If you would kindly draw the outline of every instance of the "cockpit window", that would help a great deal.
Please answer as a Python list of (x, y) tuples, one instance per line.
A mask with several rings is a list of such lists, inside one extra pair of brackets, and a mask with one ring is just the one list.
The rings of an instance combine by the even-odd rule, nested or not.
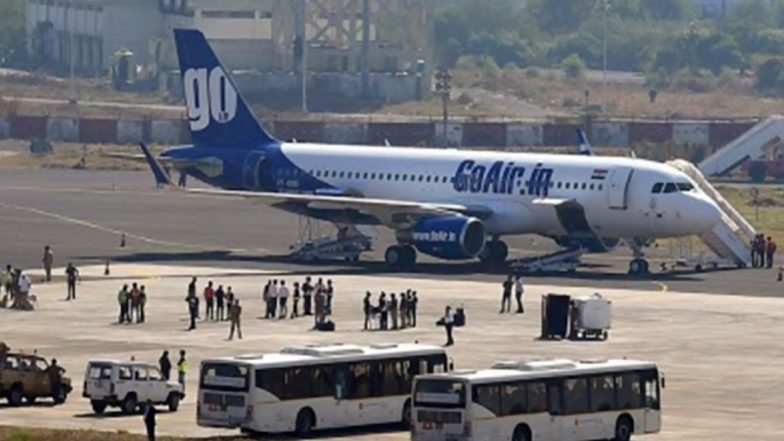
[(690, 183), (687, 182), (683, 183), (677, 183), (677, 186), (680, 192), (688, 192), (694, 190), (694, 186)]
[(655, 183), (652, 188), (652, 193), (657, 194), (661, 193), (662, 187), (663, 187), (663, 183)]
[(674, 183), (668, 183), (665, 185), (664, 192), (665, 193), (673, 193), (679, 191)]

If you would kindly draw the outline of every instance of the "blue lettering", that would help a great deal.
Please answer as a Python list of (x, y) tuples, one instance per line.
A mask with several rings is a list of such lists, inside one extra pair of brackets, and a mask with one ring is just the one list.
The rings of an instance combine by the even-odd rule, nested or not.
[(477, 165), (471, 172), (471, 176), (470, 191), (473, 193), (478, 193), (481, 191), (486, 169), (486, 167), (481, 165)]
[(518, 166), (513, 168), (513, 170), (510, 175), (508, 183), (508, 187), (507, 194), (513, 194), (515, 186), (517, 185), (517, 178), (523, 178), (525, 174), (526, 167)]
[(502, 161), (499, 161), (494, 163), (488, 171), (482, 190), (483, 193), (488, 193), (492, 186), (492, 192), (497, 194), (499, 191), (499, 184), (501, 183), (499, 180), (503, 166), (504, 165)]
[(550, 184), (552, 177), (553, 173), (553, 169), (546, 168), (548, 169), (541, 169), (538, 181), (538, 187), (536, 193), (538, 195), (542, 195), (546, 197), (549, 195)]
[(507, 163), (501, 178), (501, 180), (495, 193), (510, 193), (509, 187), (510, 188), (509, 182), (510, 180), (510, 173), (512, 170), (514, 163), (512, 162)]
[(538, 165), (532, 172), (529, 178), (526, 182), (527, 192), (528, 195), (534, 195), (537, 190), (537, 183), (541, 170)]
[(474, 161), (470, 160), (466, 160), (461, 163), (456, 171), (455, 175), (453, 179), (453, 188), (458, 192), (464, 192), (468, 190), (468, 176), (475, 163)]

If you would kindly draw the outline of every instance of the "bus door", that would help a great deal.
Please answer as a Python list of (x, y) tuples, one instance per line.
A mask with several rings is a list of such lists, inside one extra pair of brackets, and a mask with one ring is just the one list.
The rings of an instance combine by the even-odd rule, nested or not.
[(656, 371), (644, 372), (643, 377), (645, 416), (645, 423), (644, 432), (649, 433), (658, 432), (661, 427), (661, 410), (660, 393), (658, 373)]
[(348, 364), (340, 364), (332, 367), (334, 407), (332, 420), (333, 426), (343, 426), (357, 424), (361, 421), (361, 416), (359, 411), (357, 402), (352, 400), (351, 381), (351, 373)]
[(545, 439), (561, 440), (566, 439), (561, 435), (571, 433), (563, 430), (565, 425), (568, 431), (570, 429), (564, 416), (562, 380), (553, 380), (547, 384), (548, 409), (550, 413), (551, 419), (549, 426), (548, 435)]

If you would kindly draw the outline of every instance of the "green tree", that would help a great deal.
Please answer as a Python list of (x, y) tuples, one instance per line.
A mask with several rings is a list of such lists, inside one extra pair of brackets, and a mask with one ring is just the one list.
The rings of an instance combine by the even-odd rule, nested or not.
[(21, 56), (20, 51), (24, 53), (25, 35), (26, 0), (4, 0), (1, 8), (0, 6), (0, 62), (6, 59)]
[(575, 80), (581, 79), (584, 75), (586, 68), (585, 62), (581, 59), (579, 55), (575, 54), (571, 54), (562, 61), (560, 65), (563, 70), (565, 75), (568, 79)]
[(690, 19), (696, 17), (696, 8), (694, 0), (648, 0), (641, 3), (645, 16), (655, 20), (664, 20), (677, 21)]
[(771, 92), (775, 91), (780, 92), (784, 91), (784, 58), (780, 57), (769, 57), (761, 62), (756, 69), (756, 88), (763, 92)]
[(554, 34), (562, 33), (575, 30), (586, 20), (591, 17), (595, 6), (593, 2), (586, 0), (527, 0), (525, 8), (526, 13), (532, 17), (540, 30), (547, 33)]

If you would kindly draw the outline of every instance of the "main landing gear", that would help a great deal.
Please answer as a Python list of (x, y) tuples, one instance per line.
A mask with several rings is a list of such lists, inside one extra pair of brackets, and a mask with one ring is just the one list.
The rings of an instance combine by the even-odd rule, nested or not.
[(480, 261), (487, 264), (501, 264), (505, 262), (508, 256), (508, 247), (505, 242), (497, 239), (493, 239), (485, 244), (485, 248), (479, 256)]
[(634, 254), (634, 259), (629, 264), (628, 275), (644, 275), (649, 274), (649, 262), (644, 257), (643, 247), (644, 243), (640, 240), (636, 239), (629, 242)]
[(413, 246), (409, 245), (393, 245), (388, 247), (385, 253), (385, 261), (390, 267), (399, 269), (412, 268), (416, 262), (417, 253)]

